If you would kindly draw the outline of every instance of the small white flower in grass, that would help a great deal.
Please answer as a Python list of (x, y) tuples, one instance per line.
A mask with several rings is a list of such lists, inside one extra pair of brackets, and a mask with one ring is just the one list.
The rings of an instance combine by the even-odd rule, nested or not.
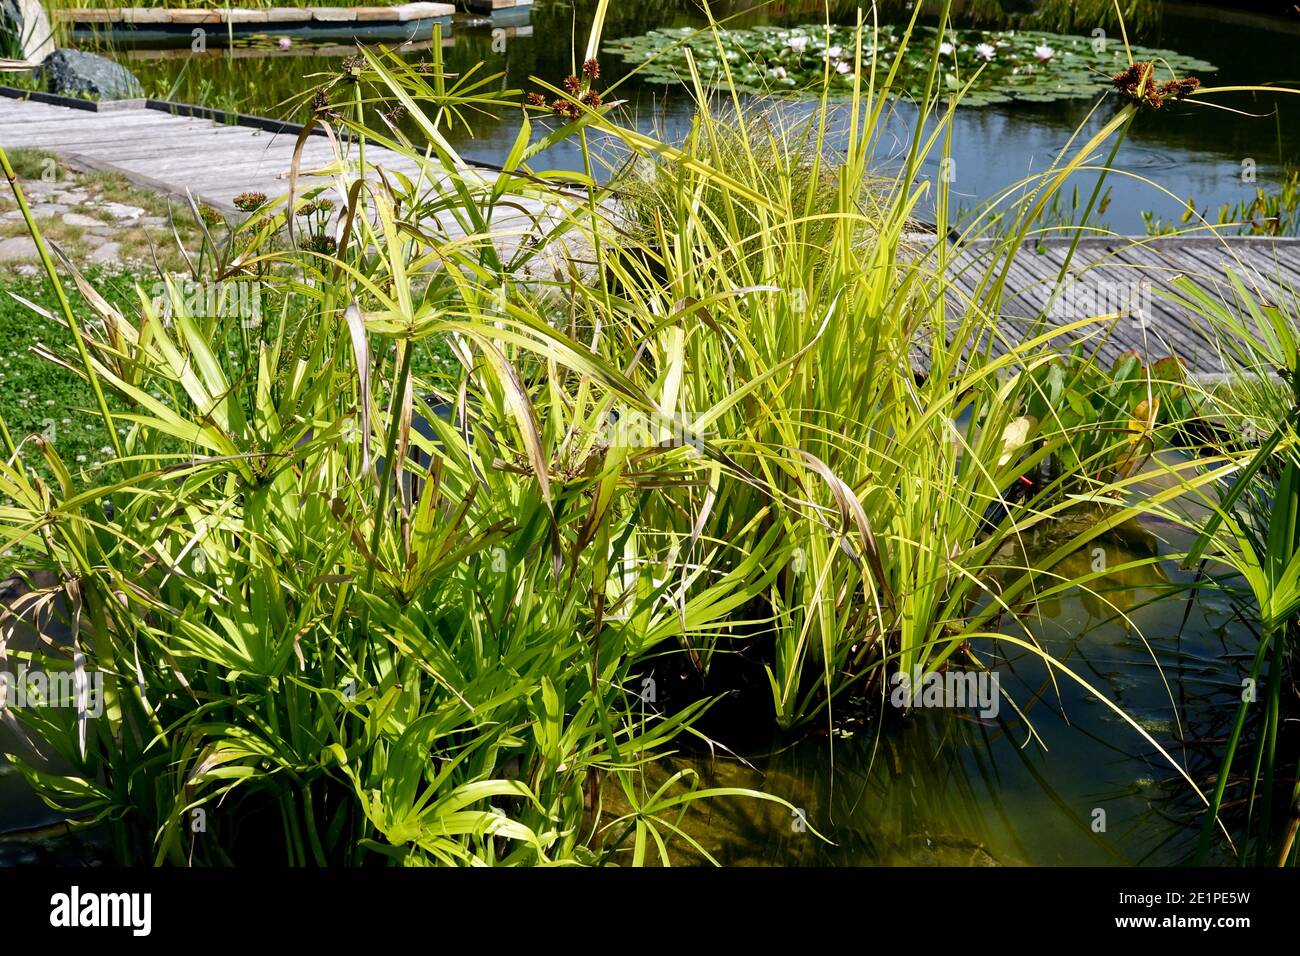
[(84, 455), (77, 455), (75, 460), (79, 463), (83, 463), (87, 461), (87, 457)]
[(843, 51), (841, 47), (837, 45), (828, 48), (825, 54), (826, 57), (832, 59), (837, 59), (841, 56)]
[(986, 61), (990, 61), (994, 58), (996, 51), (992, 45), (985, 43), (981, 43), (976, 46), (975, 51), (976, 56)]
[(848, 73), (851, 71), (851, 67), (849, 63), (845, 61), (840, 61), (835, 68), (837, 73), (843, 75)]
[(809, 42), (809, 38), (805, 36), (792, 36), (788, 41), (788, 46), (791, 51), (795, 53), (803, 53), (806, 49)]
[(1039, 62), (1045, 63), (1051, 60), (1055, 54), (1054, 49), (1046, 45), (1040, 44), (1034, 48), (1034, 55)]
[(777, 66), (772, 72), (772, 75), (779, 80), (785, 80), (787, 77), (787, 72), (785, 68), (781, 66)]
[(954, 51), (954, 47), (952, 43), (945, 41), (940, 44), (939, 49), (940, 54), (944, 56), (948, 56), (952, 55)]

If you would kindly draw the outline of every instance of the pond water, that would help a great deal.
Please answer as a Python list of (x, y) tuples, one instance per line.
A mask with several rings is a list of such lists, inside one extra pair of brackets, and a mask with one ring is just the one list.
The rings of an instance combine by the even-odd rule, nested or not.
[[(1279, 182), (1282, 166), (1300, 157), (1300, 97), (1240, 95), (1219, 101), (1242, 113), (1187, 103), (1140, 117), (1116, 159), (1121, 174), (1107, 178), (1113, 194), (1103, 222), (1119, 232), (1141, 233), (1143, 209), (1176, 222), (1189, 196), (1210, 210), (1251, 197), (1257, 185), (1267, 189)], [(212, 44), (203, 54), (193, 53), (187, 40), (170, 49), (121, 49), (112, 53), (138, 74), (152, 96), (290, 119), (304, 118), (304, 88), (337, 73), (350, 48), (333, 41), (316, 48), (295, 39), (290, 49), (281, 51), (271, 36), (254, 47), (229, 51)], [(1088, 114), (1090, 99), (1047, 103), (1019, 103), (958, 110), (953, 139), (956, 202), (971, 207), (1048, 163)], [(1203, 6), (1164, 4), (1162, 15), (1132, 32), (1131, 42), (1174, 50), (1218, 64), (1220, 70), (1205, 79), (1214, 86), (1292, 81), (1300, 24), (1279, 18), (1265, 21)], [(482, 60), (489, 72), (505, 71), (505, 87), (528, 90), (531, 75), (557, 83), (573, 69), (570, 36), (584, 37), (593, 0), (571, 3), (537, 0), (528, 22), (494, 26), (489, 20), (458, 19), (444, 45), (449, 70), (461, 73)], [(618, 88), (630, 120), (677, 137), (688, 128), (694, 107), (682, 88), (630, 83)], [(616, 4), (605, 38), (637, 35), (653, 28), (702, 24), (686, 0)], [(498, 162), (514, 142), (514, 111), (474, 116), (474, 133), (456, 129), (451, 138), (467, 157)], [(736, 25), (806, 23), (817, 19), (808, 13), (779, 17), (754, 12), (736, 17)], [(914, 115), (907, 103), (898, 103), (887, 135), (906, 143)], [(550, 167), (581, 169), (581, 158), (574, 147), (562, 144), (546, 157)], [(626, 69), (617, 58), (604, 58), (606, 82)], [(1243, 161), (1254, 161), (1257, 183), (1242, 181)], [(413, 44), (408, 56), (417, 59), (427, 56), (428, 41)], [(1095, 130), (1109, 117), (1100, 113), (1087, 127)], [(1086, 195), (1091, 182), (1080, 177), (1079, 191)], [(1166, 193), (1142, 180), (1157, 181)], [(938, 174), (937, 160), (927, 172)]]

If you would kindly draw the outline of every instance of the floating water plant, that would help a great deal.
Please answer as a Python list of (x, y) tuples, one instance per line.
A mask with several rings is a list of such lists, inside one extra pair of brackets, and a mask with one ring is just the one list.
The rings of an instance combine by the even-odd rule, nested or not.
[[(960, 105), (979, 106), (1014, 101), (1043, 102), (1092, 96), (1110, 84), (1113, 75), (1129, 66), (1130, 60), (1122, 41), (1033, 31), (963, 30), (940, 32), (933, 28), (920, 28), (905, 47), (902, 28), (883, 26), (874, 34), (866, 33), (859, 57), (853, 28), (810, 25), (788, 28), (767, 26), (714, 33), (683, 28), (657, 30), (607, 44), (604, 50), (642, 68), (640, 74), (649, 83), (678, 83), (685, 75), (688, 49), (706, 84), (754, 94), (778, 91), (819, 95), (824, 77), (835, 91), (850, 92), (856, 73), (876, 67), (880, 74), (902, 58), (893, 93), (920, 97), (925, 91), (935, 50), (940, 58), (939, 88), (956, 92), (974, 80)], [(1167, 81), (1216, 69), (1211, 63), (1171, 51), (1130, 46), (1133, 59), (1158, 63), (1157, 80)]]

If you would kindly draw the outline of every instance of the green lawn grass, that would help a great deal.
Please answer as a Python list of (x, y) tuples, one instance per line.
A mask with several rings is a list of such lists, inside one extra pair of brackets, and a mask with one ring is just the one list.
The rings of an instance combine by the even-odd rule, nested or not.
[[(20, 444), (27, 435), (39, 434), (50, 440), (74, 475), (101, 467), (111, 456), (110, 441), (89, 387), (76, 374), (38, 355), (35, 349), (43, 345), (76, 365), (77, 361), (67, 329), (28, 308), (18, 298), (27, 300), (53, 314), (59, 314), (59, 304), (47, 278), (0, 271), (0, 383), (0, 411), (14, 441)], [(87, 278), (106, 300), (129, 317), (137, 316), (138, 300), (133, 288), (137, 282), (149, 290), (158, 282), (157, 276), (143, 273), (86, 272)], [(455, 364), (446, 342), (440, 337), (418, 343), (413, 368), (423, 377)], [(64, 288), (75, 311), (85, 322), (95, 314), (80, 295), (71, 279), (64, 279)], [(24, 458), (38, 471), (46, 473), (40, 454), (30, 445), (23, 449)], [(110, 392), (110, 407), (121, 407)], [(376, 383), (382, 394), (384, 383)]]
[[(91, 389), (73, 373), (37, 355), (34, 349), (42, 345), (59, 355), (69, 355), (73, 347), (67, 329), (30, 310), (15, 295), (58, 315), (58, 300), (45, 276), (28, 277), (7, 273), (3, 278), (0, 299), (0, 411), (16, 444), (31, 434), (40, 434), (50, 440), (69, 467), (78, 471), (93, 468), (104, 461), (111, 452), (105, 427), (94, 405)], [(127, 274), (105, 275), (91, 273), (91, 281), (110, 302), (120, 307), (134, 298), (131, 288), (133, 277)], [(80, 316), (93, 314), (70, 280), (65, 280), (65, 291)], [(29, 447), (23, 449), (23, 457), (39, 468), (40, 455)]]

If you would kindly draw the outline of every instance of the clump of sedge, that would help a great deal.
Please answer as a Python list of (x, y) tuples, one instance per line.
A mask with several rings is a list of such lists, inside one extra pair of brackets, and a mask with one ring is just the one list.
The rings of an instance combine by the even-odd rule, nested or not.
[(301, 246), (304, 250), (325, 255), (331, 255), (336, 251), (337, 245), (333, 237), (327, 235), (320, 234), (307, 237), (302, 241)]
[(1141, 105), (1156, 111), (1170, 100), (1182, 100), (1199, 88), (1200, 82), (1196, 76), (1170, 80), (1158, 83), (1155, 79), (1156, 64), (1152, 62), (1136, 62), (1112, 77), (1112, 84), (1115, 89), (1131, 98)]
[(356, 82), (361, 76), (366, 64), (365, 58), (359, 55), (353, 55), (344, 60), (343, 65), (342, 79), (352, 82)]
[(557, 116), (572, 119), (577, 119), (580, 114), (580, 109), (576, 104), (564, 99), (556, 98), (550, 105), (551, 111)]
[(554, 99), (548, 105), (543, 94), (534, 92), (527, 95), (525, 102), (526, 107), (541, 108), (548, 107), (555, 116), (576, 121), (582, 114), (581, 105), (591, 109), (598, 109), (603, 103), (603, 99), (599, 91), (594, 88), (593, 82), (601, 76), (600, 62), (593, 58), (584, 62), (581, 69), (581, 76), (572, 74), (564, 78), (562, 86), (569, 96), (574, 97), (578, 102), (561, 98)]
[(233, 201), (234, 205), (242, 211), (250, 213), (254, 212), (267, 203), (267, 197), (265, 193), (252, 191), (246, 191), (236, 196)]
[(334, 208), (334, 202), (326, 197), (321, 197), (314, 200), (305, 202), (299, 209), (297, 214), (301, 217), (305, 217), (320, 213), (327, 213)]

